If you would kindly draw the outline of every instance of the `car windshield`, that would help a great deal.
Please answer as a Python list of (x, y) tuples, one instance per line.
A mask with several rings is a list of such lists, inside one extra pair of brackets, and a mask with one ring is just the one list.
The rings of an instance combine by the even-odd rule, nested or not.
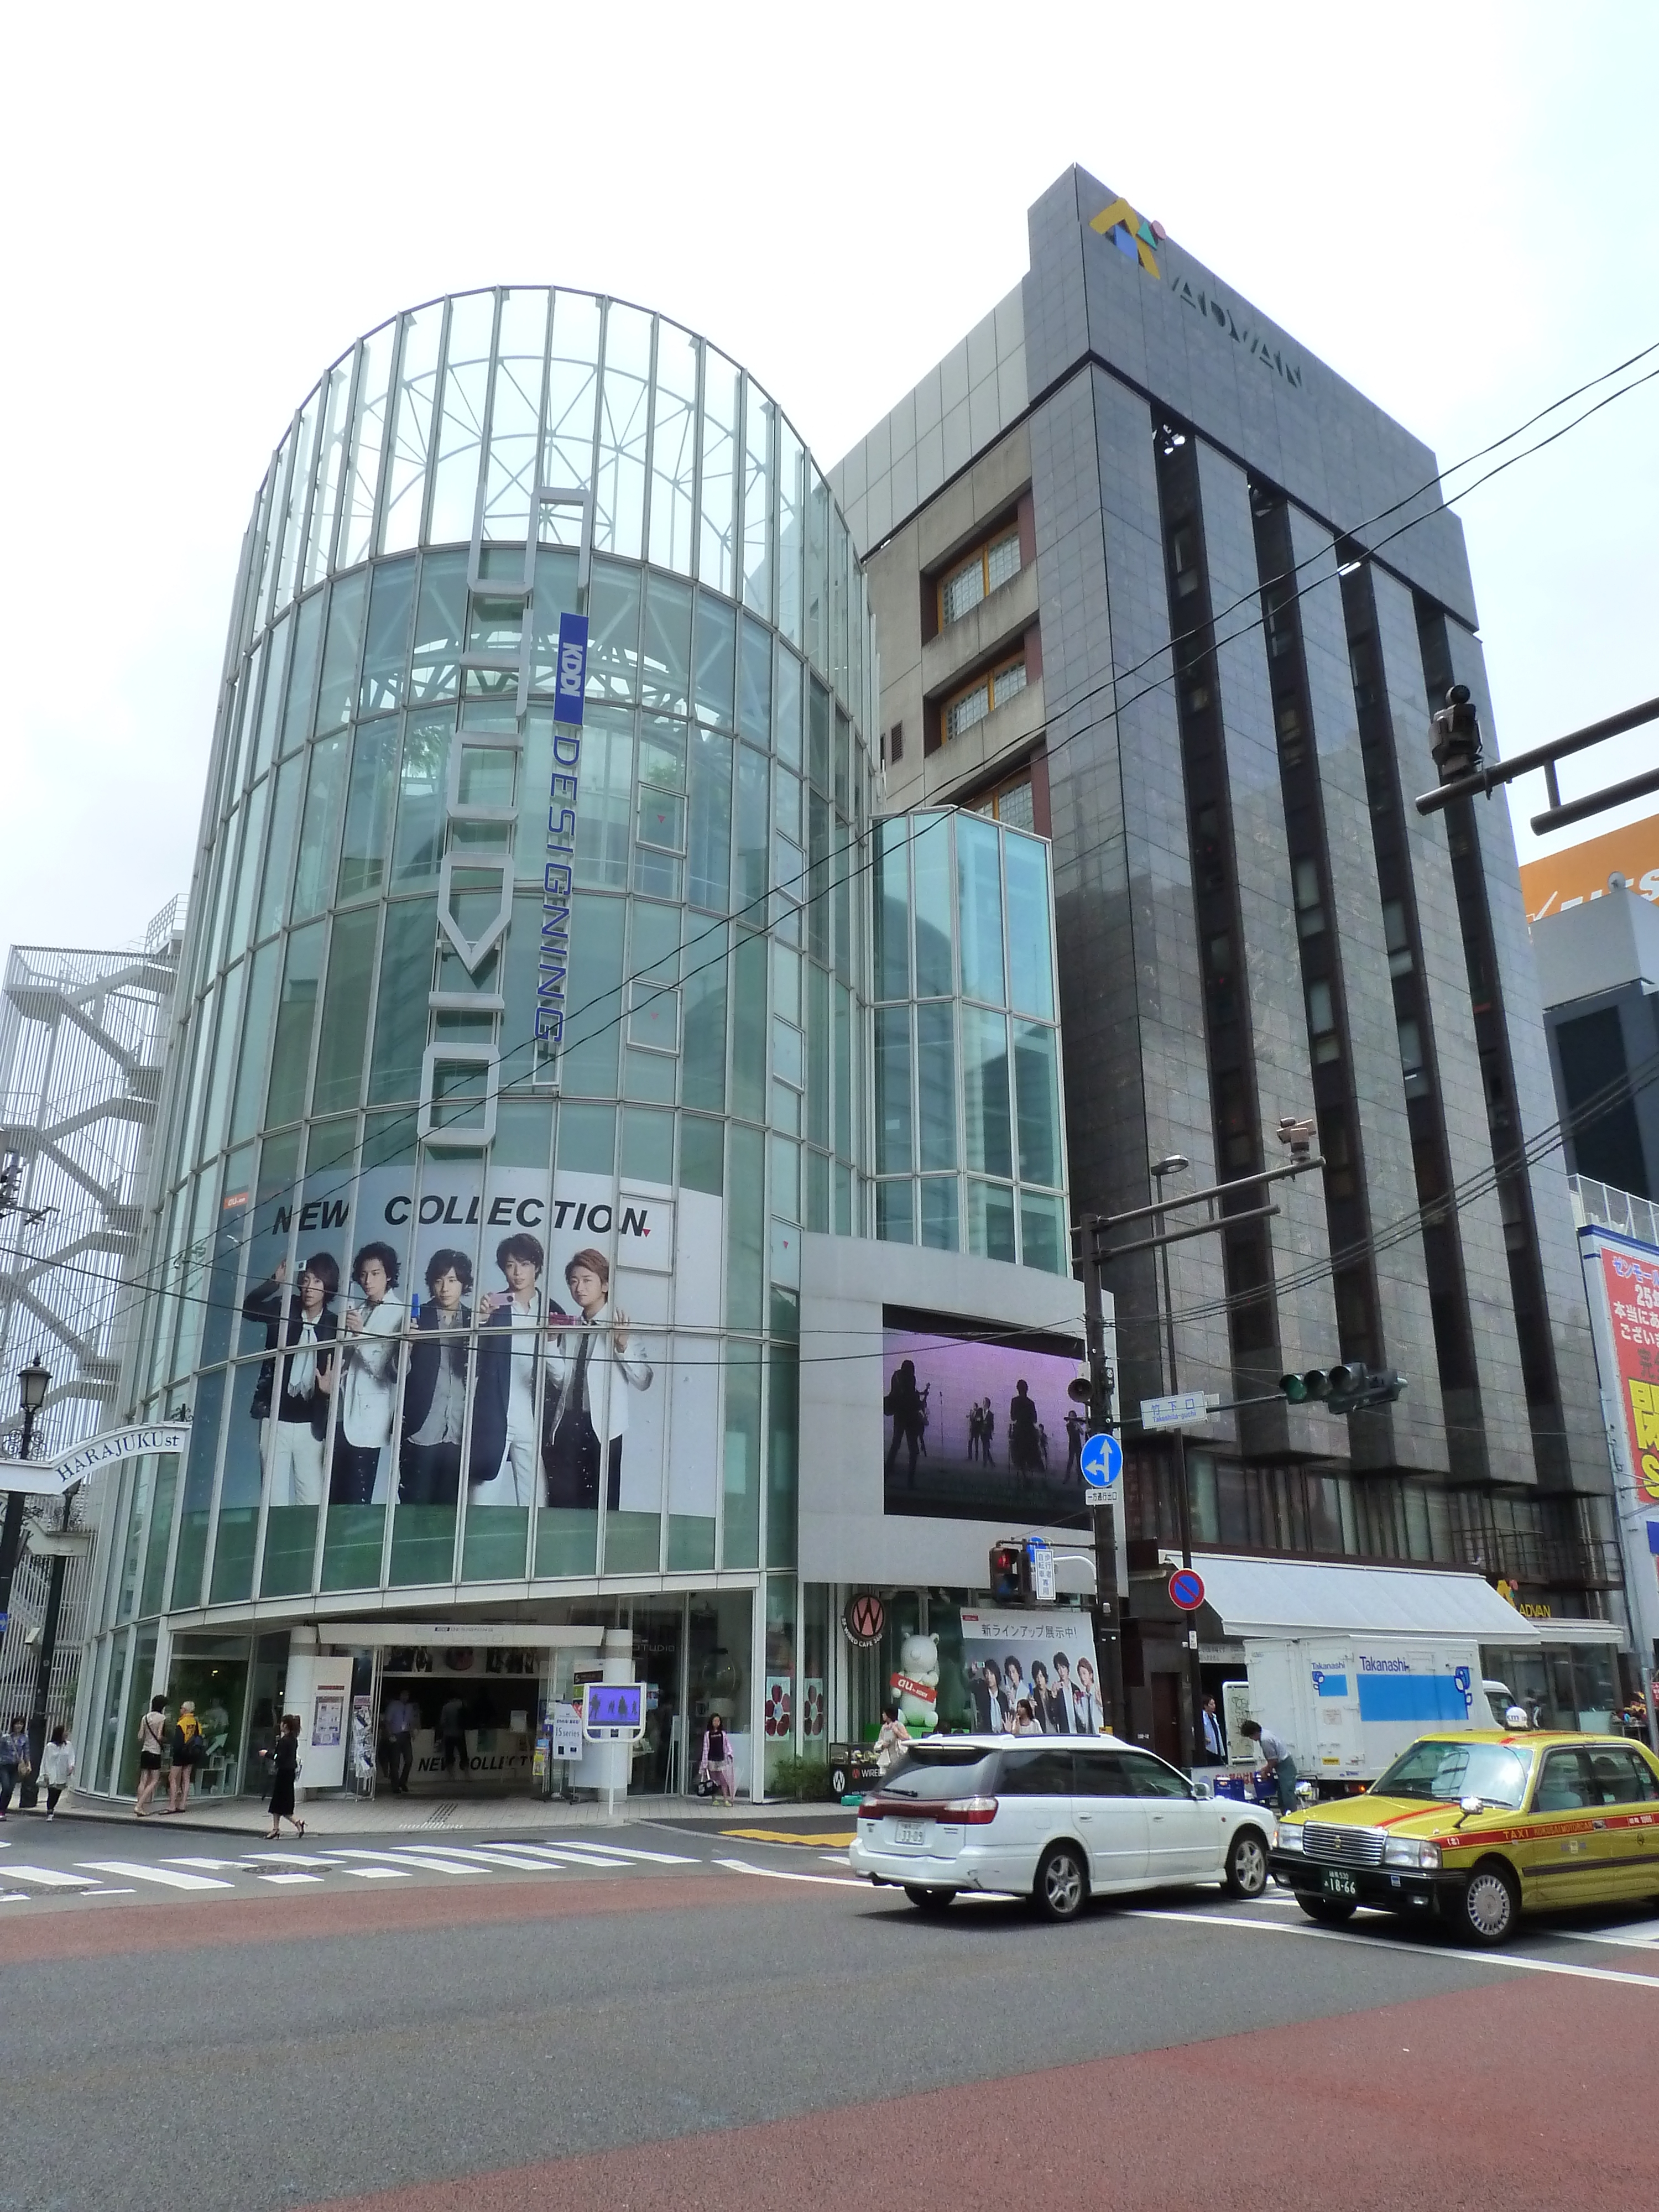
[(1467, 1796), (1478, 1796), (1492, 1806), (1518, 1808), (1525, 1796), (1530, 1763), (1527, 1757), (1504, 1746), (1454, 1740), (1425, 1740), (1413, 1745), (1375, 1783), (1371, 1794), (1454, 1802)]
[(977, 1794), (975, 1780), (994, 1754), (977, 1747), (924, 1744), (910, 1747), (884, 1778), (880, 1785), (881, 1795), (936, 1801)]

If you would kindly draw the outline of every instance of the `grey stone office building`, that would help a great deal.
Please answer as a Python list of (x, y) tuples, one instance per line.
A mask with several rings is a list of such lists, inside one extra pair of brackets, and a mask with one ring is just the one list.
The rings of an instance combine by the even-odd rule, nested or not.
[[(1433, 779), (1428, 717), (1454, 680), (1469, 684), (1494, 738), (1461, 524), (1440, 505), (1434, 453), (1104, 185), (1073, 167), (1030, 210), (1030, 273), (838, 464), (831, 481), (867, 568), (880, 653), (881, 809), (974, 808), (1053, 837), (1072, 1192), (1077, 1208), (1111, 1214), (1153, 1200), (1150, 1163), (1184, 1154), (1171, 1194), (1279, 1165), (1279, 1118), (1315, 1116), (1324, 1169), (1236, 1201), (1237, 1226), (1175, 1245), (1170, 1258), (1180, 1385), (1246, 1401), (1272, 1392), (1281, 1371), (1363, 1359), (1409, 1376), (1398, 1403), (1346, 1421), (1274, 1399), (1220, 1415), (1188, 1454), (1196, 1539), (1229, 1551), (1467, 1565), (1507, 1583), (1560, 1651), (1552, 1700), (1560, 1714), (1604, 1709), (1623, 1615), (1594, 1365), (1560, 1156), (1519, 1164), (1516, 1148), (1555, 1121), (1549, 1062), (1509, 821), (1501, 803), (1419, 817), (1411, 799)], [(1164, 1387), (1152, 1260), (1117, 1267), (1121, 1407)], [(1131, 1565), (1152, 1569), (1178, 1529), (1170, 1453), (1127, 1431)], [(1178, 1662), (1174, 1638), (1148, 1607), (1126, 1654), (1139, 1721), (1172, 1741)], [(878, 1094), (876, 1172), (882, 1233), (927, 1243), (902, 1116), (890, 1146)], [(1237, 1670), (1211, 1626), (1205, 1679)]]

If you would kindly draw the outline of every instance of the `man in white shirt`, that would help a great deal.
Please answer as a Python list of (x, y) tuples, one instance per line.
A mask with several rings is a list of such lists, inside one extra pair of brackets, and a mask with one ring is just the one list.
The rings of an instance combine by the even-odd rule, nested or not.
[(1225, 1762), (1228, 1755), (1225, 1734), (1214, 1696), (1205, 1699), (1202, 1715), (1202, 1733), (1204, 1751), (1206, 1758), (1218, 1763)]
[(539, 1448), (536, 1407), (544, 1333), (554, 1319), (568, 1320), (562, 1309), (548, 1307), (538, 1281), (546, 1258), (540, 1241), (528, 1231), (517, 1231), (501, 1240), (495, 1256), (507, 1286), (483, 1300), (469, 1474), (474, 1502), (528, 1506), (534, 1499)]
[(561, 1329), (550, 1357), (560, 1389), (558, 1425), (550, 1440), (548, 1458), (548, 1503), (558, 1506), (596, 1506), (602, 1483), (609, 1510), (619, 1510), (623, 1438), (629, 1425), (628, 1393), (649, 1389), (653, 1374), (623, 1311), (609, 1304), (611, 1263), (602, 1252), (590, 1247), (574, 1254), (564, 1270), (568, 1286), (580, 1311), (580, 1324)]
[[(330, 1501), (336, 1504), (368, 1504), (373, 1502), (385, 1448), (390, 1441), (397, 1390), (398, 1338), (403, 1314), (402, 1304), (391, 1297), (399, 1279), (399, 1259), (390, 1244), (377, 1241), (362, 1247), (353, 1262), (352, 1279), (355, 1287), (342, 1320), (341, 1340), (346, 1346), (339, 1386), (341, 1400), (337, 1422)], [(333, 1376), (319, 1376), (318, 1387), (326, 1391), (333, 1386)]]
[(1297, 1768), (1289, 1746), (1273, 1731), (1253, 1719), (1240, 1723), (1241, 1734), (1253, 1742), (1263, 1763), (1256, 1778), (1259, 1785), (1270, 1785), (1281, 1814), (1288, 1814), (1296, 1808)]

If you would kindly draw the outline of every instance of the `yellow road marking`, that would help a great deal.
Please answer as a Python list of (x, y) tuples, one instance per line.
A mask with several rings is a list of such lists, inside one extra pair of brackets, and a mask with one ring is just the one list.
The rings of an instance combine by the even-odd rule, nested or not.
[(759, 1842), (782, 1844), (848, 1846), (855, 1839), (855, 1832), (842, 1830), (829, 1832), (785, 1831), (751, 1827), (744, 1827), (720, 1831), (723, 1836)]

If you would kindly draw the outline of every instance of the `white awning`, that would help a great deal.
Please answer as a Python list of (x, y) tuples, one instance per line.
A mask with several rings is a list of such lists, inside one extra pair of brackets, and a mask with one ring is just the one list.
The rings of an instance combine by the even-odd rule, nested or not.
[[(1225, 1636), (1284, 1638), (1306, 1633), (1469, 1637), (1489, 1643), (1520, 1645), (1540, 1642), (1537, 1624), (1519, 1614), (1480, 1575), (1428, 1567), (1382, 1567), (1203, 1553), (1194, 1563), (1205, 1584), (1206, 1606), (1219, 1618)], [(1607, 1624), (1586, 1624), (1599, 1641)]]

